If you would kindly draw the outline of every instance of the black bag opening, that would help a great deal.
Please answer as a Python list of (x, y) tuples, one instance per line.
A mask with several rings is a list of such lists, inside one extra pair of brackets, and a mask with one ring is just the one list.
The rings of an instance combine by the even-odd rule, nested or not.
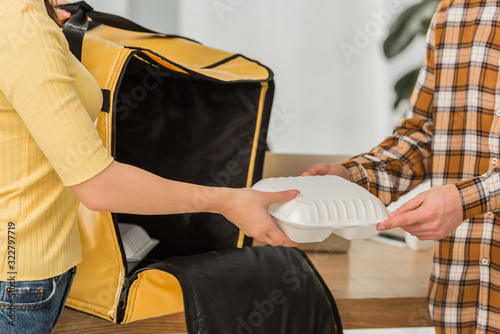
[[(115, 137), (113, 143), (116, 161), (133, 165), (169, 179), (216, 187), (230, 187), (241, 188), (247, 186), (249, 166), (254, 142), (257, 121), (261, 122), (260, 128), (267, 129), (273, 94), (268, 94), (260, 121), (256, 112), (259, 108), (262, 88), (260, 82), (223, 83), (169, 70), (156, 64), (154, 60), (144, 54), (136, 53), (129, 61), (115, 97), (117, 102), (115, 116)], [(205, 213), (191, 214), (146, 216), (142, 215), (118, 214), (118, 222), (137, 224), (145, 228), (150, 236), (160, 240), (159, 245), (149, 254), (150, 258), (163, 259), (175, 255), (189, 255), (236, 246), (240, 233), (238, 229), (221, 215)], [(252, 177), (254, 183), (261, 178), (266, 133), (264, 129), (259, 136), (254, 172)], [(206, 201), (212, 194), (208, 193), (186, 204), (183, 209), (196, 208), (198, 201)], [(251, 240), (247, 237), (244, 245), (251, 245)]]

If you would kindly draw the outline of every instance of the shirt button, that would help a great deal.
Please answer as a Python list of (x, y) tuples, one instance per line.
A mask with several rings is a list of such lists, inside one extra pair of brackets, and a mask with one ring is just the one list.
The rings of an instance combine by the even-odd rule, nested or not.
[(492, 161), (493, 164), (497, 164), (498, 160), (497, 158), (493, 158)]
[(481, 260), (481, 264), (484, 266), (488, 266), (489, 264), (489, 260), (485, 258)]

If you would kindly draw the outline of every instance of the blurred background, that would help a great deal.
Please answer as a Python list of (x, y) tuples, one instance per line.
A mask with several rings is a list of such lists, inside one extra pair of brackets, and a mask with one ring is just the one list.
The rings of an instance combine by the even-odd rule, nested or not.
[(260, 61), (275, 72), (276, 92), (269, 134), (270, 150), (276, 153), (342, 154), (352, 155), (367, 151), (389, 135), (395, 122), (402, 117), (402, 113), (394, 111), (394, 84), (405, 73), (421, 64), (425, 50), (424, 38), (420, 36), (400, 54), (390, 60), (384, 56), (383, 43), (387, 36), (390, 24), (407, 8), (422, 1), (414, 0), (311, 0), (307, 1), (265, 0), (192, 0), (188, 1), (168, 0), (135, 1), (131, 0), (86, 0), (97, 10), (109, 12), (127, 17), (146, 27), (162, 32), (183, 35), (194, 39), (206, 45), (242, 54)]

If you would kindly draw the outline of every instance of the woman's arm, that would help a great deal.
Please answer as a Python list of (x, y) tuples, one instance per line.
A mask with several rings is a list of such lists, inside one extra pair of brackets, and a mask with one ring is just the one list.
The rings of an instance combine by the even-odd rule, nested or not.
[(247, 235), (273, 245), (296, 246), (296, 244), (286, 237), (270, 218), (267, 209), (271, 204), (291, 200), (300, 192), (294, 190), (272, 193), (260, 192), (249, 189), (240, 189), (209, 187), (168, 180), (133, 166), (113, 161), (109, 166), (97, 175), (86, 181), (70, 187), (77, 197), (91, 210), (141, 214), (169, 214), (195, 212), (209, 212), (222, 214)]

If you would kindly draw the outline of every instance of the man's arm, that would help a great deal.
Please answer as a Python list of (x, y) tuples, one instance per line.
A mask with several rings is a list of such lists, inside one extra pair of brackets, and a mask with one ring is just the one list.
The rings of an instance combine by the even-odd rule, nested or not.
[[(302, 175), (338, 175), (348, 179), (364, 187), (381, 199), (384, 204), (389, 204), (415, 187), (429, 176), (431, 165), (431, 145), (433, 129), (433, 111), (435, 76), (435, 58), (434, 27), (432, 23), (427, 36), (427, 50), (425, 59), (412, 95), (408, 117), (397, 124), (392, 135), (368, 153), (362, 154), (338, 165), (319, 164), (310, 168)], [(439, 206), (444, 200), (436, 200), (446, 193), (445, 197), (453, 202), (446, 207), (455, 207), (460, 204), (457, 188), (453, 186), (437, 192), (432, 196), (421, 195), (417, 197), (391, 215), (389, 219), (377, 227), (382, 230), (400, 226), (417, 236), (424, 238), (433, 238), (441, 235), (445, 232), (438, 227), (433, 229), (435, 222), (440, 220)], [(424, 221), (423, 227), (426, 231), (433, 230), (430, 234), (422, 232), (413, 225), (418, 224), (421, 228)], [(457, 219), (453, 219), (451, 226), (455, 225)], [(449, 213), (443, 213), (448, 217)], [(447, 196), (451, 194), (457, 196)]]

